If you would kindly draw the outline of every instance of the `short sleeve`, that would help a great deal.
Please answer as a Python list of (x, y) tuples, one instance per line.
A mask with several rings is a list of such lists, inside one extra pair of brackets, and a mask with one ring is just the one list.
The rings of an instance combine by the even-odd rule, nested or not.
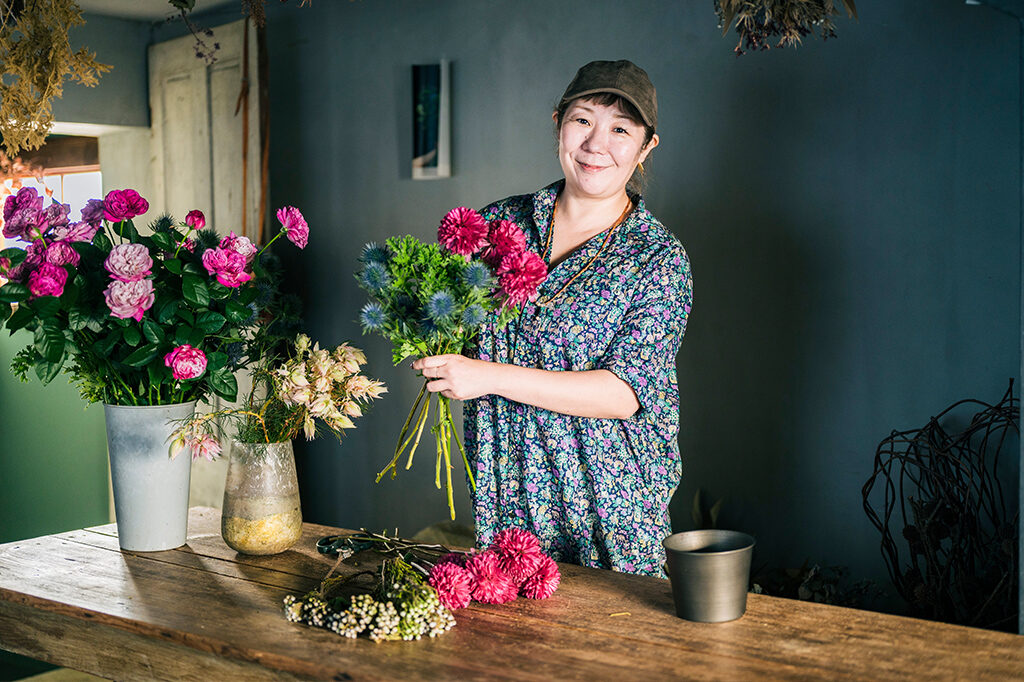
[(666, 420), (668, 424), (678, 424), (678, 393), (675, 364), (692, 304), (692, 281), (689, 261), (683, 247), (676, 242), (661, 249), (640, 268), (638, 284), (620, 324), (606, 352), (596, 366), (614, 373), (634, 390), (641, 407), (633, 419)]

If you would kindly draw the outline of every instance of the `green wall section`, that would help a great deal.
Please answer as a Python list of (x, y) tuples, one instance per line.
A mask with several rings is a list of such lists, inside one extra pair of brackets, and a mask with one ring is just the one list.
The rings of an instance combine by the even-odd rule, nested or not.
[(45, 387), (34, 377), (30, 383), (20, 383), (8, 370), (12, 357), (31, 338), (23, 331), (12, 337), (4, 330), (0, 335), (0, 480), (0, 543), (23, 539), (108, 522), (108, 482), (105, 433), (102, 406), (87, 406), (62, 375)]

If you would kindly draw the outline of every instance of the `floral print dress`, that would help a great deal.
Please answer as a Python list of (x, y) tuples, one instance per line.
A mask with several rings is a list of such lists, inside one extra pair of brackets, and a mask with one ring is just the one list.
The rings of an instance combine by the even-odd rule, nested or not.
[[(595, 236), (551, 269), (539, 293), (538, 303), (560, 290), (599, 252), (598, 258), (547, 305), (530, 304), (502, 330), (482, 328), (477, 352), (480, 359), (556, 371), (609, 369), (633, 388), (641, 407), (629, 420), (575, 417), (488, 395), (464, 403), (464, 427), (467, 452), (477, 485), (473, 500), (478, 544), (487, 546), (500, 529), (511, 526), (530, 530), (540, 538), (544, 550), (557, 560), (632, 573), (660, 576), (665, 554), (661, 542), (671, 531), (667, 507), (682, 474), (678, 447), (679, 405), (675, 363), (693, 298), (689, 261), (679, 241), (647, 211), (641, 198), (633, 197), (636, 206), (605, 243), (606, 232)], [(540, 253), (544, 250), (556, 198), (564, 180), (531, 195), (515, 196), (488, 206), (482, 212), (486, 220), (513, 220), (527, 233), (528, 247)]]

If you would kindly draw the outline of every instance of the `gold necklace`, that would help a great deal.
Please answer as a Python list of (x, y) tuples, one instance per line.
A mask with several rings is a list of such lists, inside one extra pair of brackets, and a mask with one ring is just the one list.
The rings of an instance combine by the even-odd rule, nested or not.
[[(535, 303), (540, 307), (548, 307), (581, 275), (592, 265), (603, 252), (609, 243), (614, 232), (622, 223), (633, 208), (633, 201), (627, 195), (627, 203), (625, 209), (615, 222), (607, 231), (599, 249), (583, 267), (577, 272), (555, 293)], [(550, 258), (550, 252), (555, 224), (555, 215), (558, 199), (556, 196), (544, 251)]]

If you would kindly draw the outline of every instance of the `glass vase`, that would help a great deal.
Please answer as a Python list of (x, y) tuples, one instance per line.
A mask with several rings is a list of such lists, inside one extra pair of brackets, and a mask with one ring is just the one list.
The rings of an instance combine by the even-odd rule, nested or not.
[(254, 555), (267, 555), (282, 552), (297, 542), (302, 533), (302, 517), (292, 441), (274, 443), (234, 443), (231, 451), (226, 480), (222, 514), (222, 537), (228, 546), (240, 553)]

